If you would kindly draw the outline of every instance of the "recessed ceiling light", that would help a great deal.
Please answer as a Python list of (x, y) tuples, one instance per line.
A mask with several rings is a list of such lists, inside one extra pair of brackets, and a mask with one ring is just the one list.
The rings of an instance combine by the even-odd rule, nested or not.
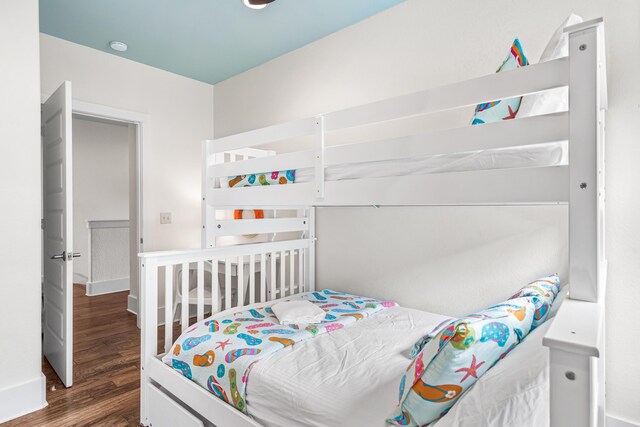
[(109, 44), (110, 48), (114, 50), (119, 52), (123, 52), (127, 51), (128, 47), (127, 44), (119, 41), (111, 41)]
[(265, 8), (268, 4), (272, 2), (274, 0), (268, 1), (260, 2), (253, 0), (243, 0), (244, 5), (249, 8), (254, 9), (261, 9)]

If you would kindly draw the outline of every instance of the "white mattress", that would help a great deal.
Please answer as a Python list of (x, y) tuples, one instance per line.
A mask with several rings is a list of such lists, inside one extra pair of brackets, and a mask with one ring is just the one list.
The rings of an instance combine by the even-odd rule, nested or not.
[(429, 332), (447, 317), (441, 315), (395, 306), (342, 329), (310, 339), (277, 352), (253, 366), (249, 374), (246, 391), (247, 412), (264, 426), (289, 426), (294, 418), (296, 426), (386, 426), (385, 421), (397, 404), (399, 383), (409, 363), (408, 352), (418, 338)]
[[(413, 175), (493, 169), (556, 166), (567, 164), (567, 142), (563, 142), (540, 144), (499, 149), (486, 150), (393, 160), (370, 162), (365, 162), (326, 167), (325, 176), (326, 181)], [(314, 178), (314, 168), (304, 168), (296, 170), (296, 183), (311, 182)], [(229, 185), (224, 179), (220, 179), (220, 186), (225, 188)]]
[[(567, 164), (567, 142), (560, 142), (489, 150), (483, 150), (470, 152), (384, 161), (359, 163), (327, 167), (325, 173), (325, 180), (332, 181), (349, 179), (399, 176), (495, 169), (553, 166)], [(296, 182), (308, 182), (314, 179), (314, 169), (308, 168), (296, 170)]]

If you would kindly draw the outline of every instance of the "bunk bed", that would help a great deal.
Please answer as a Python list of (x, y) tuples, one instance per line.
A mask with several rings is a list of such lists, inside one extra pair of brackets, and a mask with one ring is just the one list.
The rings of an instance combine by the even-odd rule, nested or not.
[[(362, 410), (351, 404), (341, 406), (316, 387), (313, 392), (294, 381), (283, 380), (312, 362), (318, 344), (298, 346), (286, 354), (286, 363), (272, 357), (256, 364), (250, 374), (254, 396), (268, 395), (281, 387), (283, 396), (271, 399), (297, 412), (270, 418), (278, 409), (256, 398), (252, 417), (219, 399), (160, 360), (174, 349), (173, 328), (167, 327), (159, 334), (159, 316), (173, 320), (174, 280), (181, 291), (180, 321), (183, 333), (190, 328), (190, 316), (203, 323), (207, 310), (222, 315), (249, 309), (283, 299), (295, 299), (315, 291), (315, 259), (315, 208), (322, 206), (425, 206), (569, 204), (570, 292), (539, 334), (537, 348), (548, 347), (549, 390), (548, 413), (540, 416), (554, 426), (604, 426), (604, 313), (607, 263), (604, 251), (604, 114), (607, 104), (603, 19), (598, 19), (568, 27), (569, 56), (551, 61), (331, 113), (203, 142), (202, 250), (141, 253), (141, 424), (147, 426), (179, 425), (256, 426), (281, 423), (297, 424), (295, 416), (313, 416), (305, 394), (313, 393), (322, 402), (335, 402), (335, 407), (314, 409), (332, 413), (331, 421)], [(569, 87), (569, 111), (476, 126), (469, 126), (383, 140), (325, 147), (325, 135), (333, 131), (431, 113), (562, 87)], [(441, 322), (444, 316), (394, 307), (366, 321), (373, 334), (388, 334), (390, 351), (410, 346), (421, 333), (411, 328), (389, 331), (385, 319), (393, 318), (398, 325), (409, 315), (422, 333)], [(220, 184), (228, 177), (268, 171), (296, 170), (304, 177), (290, 185), (257, 186), (234, 188)], [(397, 396), (397, 370), (369, 384), (388, 391), (367, 395), (369, 412), (385, 405), (385, 393)], [(313, 139), (312, 149), (282, 153), (263, 149), (266, 144), (303, 137)], [(520, 151), (537, 154), (526, 165), (501, 159), (489, 164), (473, 160), (501, 148), (514, 157)], [(335, 334), (321, 342), (346, 352), (363, 350), (345, 327), (344, 335)], [(218, 212), (250, 209), (268, 212), (263, 218), (236, 221)], [(257, 235), (271, 236), (261, 243), (219, 245), (221, 237)], [(420, 164), (409, 174), (396, 172), (414, 159), (433, 159), (440, 156), (436, 166)], [(456, 414), (447, 414), (436, 425), (455, 425)], [(472, 159), (459, 168), (447, 166), (452, 159)], [(237, 283), (232, 280), (231, 267), (247, 262), (247, 269), (237, 268)], [(366, 173), (372, 165), (386, 170), (381, 174)], [(191, 314), (188, 303), (195, 294), (196, 310)], [(176, 276), (177, 269), (194, 273)], [(286, 232), (287, 240), (273, 238)]]

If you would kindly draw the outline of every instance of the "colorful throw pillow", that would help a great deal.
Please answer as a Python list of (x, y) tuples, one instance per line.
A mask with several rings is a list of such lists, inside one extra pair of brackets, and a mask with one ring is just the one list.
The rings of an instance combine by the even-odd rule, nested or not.
[(295, 182), (295, 170), (288, 170), (286, 171), (277, 171), (266, 173), (261, 173), (245, 175), (233, 176), (227, 177), (228, 187), (242, 187), (268, 185), (279, 185), (293, 183)]
[(462, 394), (469, 388), (489, 369), (508, 354), (531, 330), (535, 308), (531, 299), (526, 297), (513, 299), (478, 313), (451, 322), (425, 344), (423, 348), (410, 365), (400, 383), (399, 402), (398, 408), (387, 421), (393, 425), (408, 426), (421, 426), (432, 422), (448, 412)]
[[(507, 120), (515, 118), (520, 106), (522, 96), (501, 100), (497, 100), (477, 105), (471, 125), (475, 125), (494, 122), (498, 122), (502, 120)], [(496, 72), (500, 72), (512, 70), (529, 64), (518, 38), (516, 38), (511, 46), (510, 51), (505, 60)]]
[(561, 286), (558, 273), (550, 276), (539, 279), (530, 283), (518, 291), (512, 298), (529, 297), (536, 307), (532, 328), (534, 329), (546, 321), (549, 315), (551, 307), (556, 297), (560, 291)]

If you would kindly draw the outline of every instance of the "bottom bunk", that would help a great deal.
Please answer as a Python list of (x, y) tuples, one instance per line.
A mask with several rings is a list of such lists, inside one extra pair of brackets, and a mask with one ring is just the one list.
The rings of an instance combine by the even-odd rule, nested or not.
[[(403, 393), (401, 382), (427, 380), (423, 359), (427, 361), (429, 344), (434, 339), (440, 351), (449, 340), (457, 356), (441, 359), (433, 358), (431, 365), (445, 364), (456, 376), (455, 383), (422, 386), (421, 397), (435, 403), (443, 403), (466, 391), (454, 406), (443, 404), (444, 414), (431, 424), (438, 427), (459, 426), (549, 425), (549, 353), (542, 340), (567, 292), (566, 287), (549, 304), (536, 307), (530, 300), (520, 301), (529, 294), (526, 287), (510, 300), (462, 320), (443, 315), (397, 306), (387, 302), (329, 291), (307, 292), (226, 310), (183, 329), (182, 335), (171, 345), (165, 345), (166, 354), (147, 361), (147, 371), (142, 383), (147, 389), (148, 426), (171, 425), (264, 426), (385, 426), (394, 412)], [(306, 300), (324, 309), (329, 320), (311, 329), (278, 324), (271, 307), (284, 300)], [(246, 371), (239, 370), (233, 386), (223, 383), (236, 359), (245, 356)], [(520, 324), (510, 332), (500, 329), (506, 315), (530, 329), (523, 332)], [(277, 350), (270, 352), (257, 342), (269, 339), (278, 343)], [(261, 348), (267, 355), (252, 362), (249, 358)], [(399, 419), (395, 425), (416, 425), (409, 419)], [(453, 322), (457, 325), (454, 333), (441, 332)], [(465, 355), (475, 341), (482, 346)], [(305, 330), (309, 332), (304, 340), (299, 339)], [(460, 342), (459, 326), (465, 331)], [(157, 407), (165, 398), (170, 403)]]

